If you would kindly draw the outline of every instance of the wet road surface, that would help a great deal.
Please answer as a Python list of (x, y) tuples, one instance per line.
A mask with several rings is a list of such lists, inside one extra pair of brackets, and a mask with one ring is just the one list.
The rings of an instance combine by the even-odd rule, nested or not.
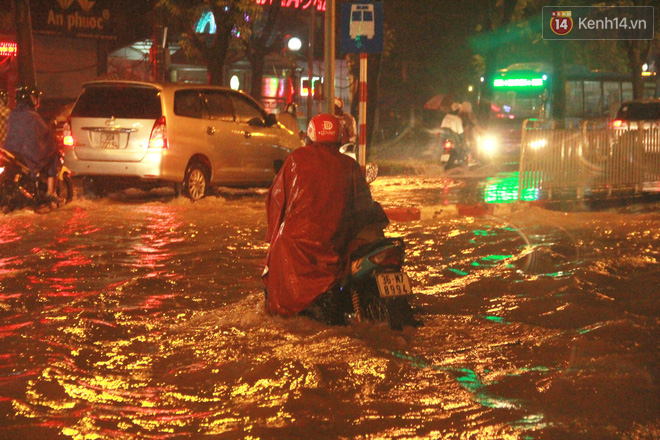
[(167, 192), (125, 191), (100, 200), (77, 199), (47, 216), (21, 210), (0, 218), (0, 439), (167, 439), (171, 438), (350, 439), (657, 439), (660, 435), (659, 371), (659, 204), (591, 212), (564, 213), (524, 204), (460, 212), (455, 207), (470, 189), (450, 180), (433, 177), (381, 177), (373, 185), (374, 197), (387, 208), (410, 206), (420, 208), (421, 220), (390, 223), (387, 234), (406, 238), (408, 267), (417, 295), (412, 301), (425, 326), (397, 331), (367, 323), (329, 328), (304, 318), (283, 319), (265, 314), (259, 277), (265, 255), (265, 190), (224, 190), (197, 203), (172, 198)]

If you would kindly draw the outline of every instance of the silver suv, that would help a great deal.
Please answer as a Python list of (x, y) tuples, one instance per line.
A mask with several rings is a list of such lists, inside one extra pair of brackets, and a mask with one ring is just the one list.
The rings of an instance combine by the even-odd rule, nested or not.
[(217, 86), (127, 81), (94, 81), (86, 83), (74, 106), (64, 132), (64, 162), (74, 175), (83, 177), (83, 189), (87, 192), (103, 193), (128, 187), (151, 188), (172, 184), (176, 193), (182, 191), (193, 200), (201, 199), (211, 185), (240, 186), (269, 185), (290, 152), (302, 145), (299, 136), (278, 123), (274, 115), (266, 113), (261, 105), (244, 93)]

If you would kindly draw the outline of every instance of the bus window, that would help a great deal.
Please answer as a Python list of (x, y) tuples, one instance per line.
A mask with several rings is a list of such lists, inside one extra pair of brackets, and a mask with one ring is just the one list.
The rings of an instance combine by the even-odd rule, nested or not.
[(566, 81), (566, 113), (567, 117), (574, 118), (581, 118), (583, 115), (583, 96), (582, 81)]
[(630, 82), (625, 82), (623, 83), (622, 84), (622, 101), (626, 101), (634, 99), (633, 98), (632, 87), (632, 83)]
[(602, 101), (601, 81), (584, 81), (584, 113), (583, 117), (601, 117)]
[(604, 103), (603, 108), (604, 114), (610, 118), (614, 118), (618, 109), (621, 104), (621, 97), (620, 82), (608, 81), (603, 82), (603, 87)]
[(654, 83), (650, 82), (645, 82), (644, 85), (643, 98), (648, 99), (655, 98), (656, 96), (656, 86)]

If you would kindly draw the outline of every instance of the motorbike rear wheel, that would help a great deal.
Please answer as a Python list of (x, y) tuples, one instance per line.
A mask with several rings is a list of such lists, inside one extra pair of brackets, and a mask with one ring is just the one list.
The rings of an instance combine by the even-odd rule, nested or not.
[(418, 326), (420, 322), (414, 319), (414, 312), (408, 301), (405, 297), (382, 298), (377, 294), (373, 295), (368, 295), (361, 300), (361, 305), (365, 319), (376, 323), (387, 322), (390, 328), (394, 330), (400, 330), (405, 326)]
[(364, 313), (365, 318), (371, 321), (376, 322), (390, 322), (390, 312), (387, 306), (383, 300), (380, 297), (371, 295), (365, 298), (364, 298), (362, 306)]
[(64, 201), (65, 204), (71, 202), (74, 194), (73, 189), (73, 182), (69, 174), (64, 174), (61, 180), (58, 179), (57, 184), (56, 191), (59, 199)]

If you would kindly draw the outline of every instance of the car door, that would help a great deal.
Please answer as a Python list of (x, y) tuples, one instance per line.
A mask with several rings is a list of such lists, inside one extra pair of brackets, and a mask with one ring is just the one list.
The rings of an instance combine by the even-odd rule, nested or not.
[(279, 160), (283, 161), (288, 152), (278, 145), (279, 131), (284, 130), (277, 124), (266, 127), (266, 113), (257, 103), (238, 93), (231, 93), (237, 124), (243, 136), (245, 177), (246, 181), (263, 183), (272, 181), (274, 174), (274, 163)]
[(210, 90), (202, 90), (202, 97), (206, 108), (205, 115), (206, 135), (214, 171), (213, 183), (232, 182), (240, 182), (244, 180), (244, 133), (235, 118), (232, 100), (225, 90)]

